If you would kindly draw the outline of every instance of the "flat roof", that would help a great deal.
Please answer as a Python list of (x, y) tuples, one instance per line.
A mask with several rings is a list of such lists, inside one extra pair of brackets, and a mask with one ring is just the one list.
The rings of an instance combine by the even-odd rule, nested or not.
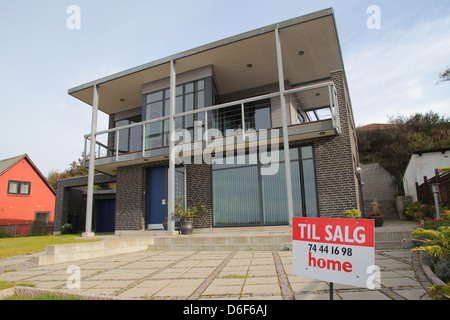
[(100, 96), (99, 109), (109, 114), (142, 106), (142, 84), (166, 78), (170, 75), (170, 63), (173, 59), (177, 62), (177, 74), (212, 64), (219, 94), (226, 94), (272, 83), (278, 82), (277, 62), (274, 31), (279, 28), (285, 80), (293, 85), (330, 77), (330, 72), (343, 69), (343, 61), (336, 28), (333, 9), (329, 8), (247, 32), (182, 52), (132, 68), (77, 86), (68, 90), (69, 94), (86, 103), (92, 105), (94, 85), (99, 85)]

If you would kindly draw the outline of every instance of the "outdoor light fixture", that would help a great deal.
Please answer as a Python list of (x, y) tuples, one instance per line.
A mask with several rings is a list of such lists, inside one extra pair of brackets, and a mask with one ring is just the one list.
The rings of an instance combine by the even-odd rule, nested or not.
[(439, 199), (439, 184), (441, 183), (432, 183), (431, 187), (434, 198), (435, 205), (436, 211), (436, 218), (439, 219), (440, 219)]
[(304, 55), (305, 52), (302, 50), (300, 52), (299, 50), (299, 55)]
[(123, 102), (126, 100), (123, 98), (121, 98), (120, 101)]
[(249, 68), (252, 68), (254, 66), (251, 64), (247, 64), (248, 69)]

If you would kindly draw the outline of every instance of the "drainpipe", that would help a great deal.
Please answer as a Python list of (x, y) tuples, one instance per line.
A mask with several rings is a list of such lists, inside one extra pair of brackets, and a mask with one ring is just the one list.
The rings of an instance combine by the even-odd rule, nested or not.
[(287, 124), (286, 105), (285, 94), (284, 79), (282, 59), (282, 55), (278, 25), (275, 31), (277, 59), (279, 83), (280, 95), (280, 99), (282, 119), (283, 143), (284, 147), (285, 163), (286, 188), (287, 194), (287, 202), (289, 222), (289, 226), (292, 227), (293, 213), (293, 203), (292, 188), (291, 175), (290, 158), (289, 145)]
[(95, 235), (92, 231), (92, 222), (93, 200), (94, 177), (95, 169), (95, 153), (96, 139), (97, 121), (99, 98), (99, 90), (98, 85), (94, 85), (93, 90), (93, 107), (92, 112), (91, 133), (90, 138), (91, 136), (89, 159), (88, 184), (87, 197), (86, 218), (85, 227), (85, 231), (82, 235), (82, 237), (92, 237)]

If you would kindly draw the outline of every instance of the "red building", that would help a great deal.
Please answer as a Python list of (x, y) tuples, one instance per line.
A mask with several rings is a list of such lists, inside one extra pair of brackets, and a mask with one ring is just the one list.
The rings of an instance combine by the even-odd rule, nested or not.
[(54, 220), (55, 193), (42, 174), (27, 155), (23, 154), (9, 159), (0, 160), (0, 232), (11, 234), (28, 234), (32, 231), (31, 225), (42, 227), (52, 225)]

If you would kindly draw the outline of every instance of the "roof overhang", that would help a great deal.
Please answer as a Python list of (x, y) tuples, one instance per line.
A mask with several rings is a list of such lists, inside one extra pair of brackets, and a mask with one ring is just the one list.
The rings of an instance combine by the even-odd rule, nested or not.
[(68, 90), (69, 94), (92, 106), (93, 96), (93, 85), (99, 85), (99, 109), (105, 113), (110, 114), (142, 106), (142, 84), (166, 78), (170, 75), (170, 64), (172, 60), (176, 61), (176, 70), (178, 74), (209, 65), (213, 66), (216, 84), (221, 95), (278, 82), (277, 60), (275, 38), (275, 29), (279, 30), (285, 80), (294, 85), (331, 77), (330, 72), (343, 69), (343, 63), (334, 16), (333, 9), (330, 8), (251, 31), (180, 53), (86, 83)]

